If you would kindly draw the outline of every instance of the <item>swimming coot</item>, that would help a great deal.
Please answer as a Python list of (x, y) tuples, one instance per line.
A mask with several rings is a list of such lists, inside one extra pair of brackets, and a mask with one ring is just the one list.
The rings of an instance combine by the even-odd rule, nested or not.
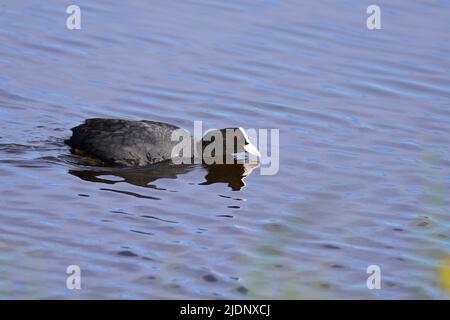
[[(191, 137), (187, 131), (176, 126), (167, 123), (144, 120), (140, 121), (94, 118), (96, 119), (88, 119), (82, 124), (71, 129), (73, 135), (65, 142), (72, 147), (73, 153), (89, 156), (99, 160), (107, 165), (130, 166), (144, 166), (167, 160), (173, 159), (173, 151), (175, 147), (180, 147), (180, 140), (173, 139), (173, 137), (180, 137), (180, 132)], [(247, 152), (259, 157), (260, 153), (255, 146), (251, 143), (245, 130), (241, 128), (227, 128), (207, 131), (200, 142), (189, 138), (189, 147), (192, 147), (192, 153), (188, 153), (191, 158), (198, 157), (199, 150), (204, 163), (206, 150), (213, 157), (217, 156), (224, 158), (236, 153)], [(224, 140), (219, 146), (210, 144), (215, 143), (218, 136)], [(232, 131), (232, 140), (227, 134)], [(229, 139), (230, 143), (226, 144)]]

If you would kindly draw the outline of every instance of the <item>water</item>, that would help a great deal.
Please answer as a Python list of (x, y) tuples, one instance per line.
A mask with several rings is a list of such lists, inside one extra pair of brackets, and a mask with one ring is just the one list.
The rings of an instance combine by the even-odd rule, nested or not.
[[(100, 2), (76, 1), (82, 9), (82, 30), (66, 29), (66, 3), (47, 1), (2, 1), (0, 10), (0, 298), (276, 298), (384, 298), (448, 298), (450, 289), (449, 140), (450, 118), (450, 44), (449, 3), (445, 1), (378, 1), (382, 14), (382, 30), (366, 29), (367, 5), (358, 1), (222, 1), (216, 0)], [(91, 117), (109, 117), (165, 121), (192, 130), (194, 120), (202, 120), (204, 127), (278, 128), (280, 132), (280, 171), (274, 175), (261, 175), (261, 166), (244, 174), (243, 168), (208, 170), (198, 165), (184, 168), (160, 166), (146, 170), (123, 170), (93, 167), (71, 154), (63, 141), (70, 136), (70, 128)], [(78, 264), (82, 273), (82, 290), (66, 289), (66, 267)], [(368, 265), (379, 265), (382, 277), (381, 290), (368, 290), (366, 284)]]

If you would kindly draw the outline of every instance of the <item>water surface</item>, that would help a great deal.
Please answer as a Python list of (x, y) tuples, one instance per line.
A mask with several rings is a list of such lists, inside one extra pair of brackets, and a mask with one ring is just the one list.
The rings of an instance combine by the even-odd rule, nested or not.
[[(250, 299), (255, 298), (350, 298), (449, 298), (450, 232), (449, 192), (450, 70), (450, 4), (446, 1), (377, 1), (382, 11), (382, 30), (366, 29), (367, 3), (356, 1), (223, 1), (216, 0), (156, 1), (76, 1), (82, 9), (82, 30), (66, 29), (66, 2), (46, 0), (1, 2), (0, 11), (0, 298), (132, 298)], [(220, 168), (157, 166), (153, 168), (121, 170), (91, 166), (70, 153), (64, 142), (70, 135), (70, 128), (93, 116), (164, 121), (192, 130), (194, 120), (202, 120), (205, 128), (244, 127), (280, 129), (280, 171), (275, 175), (261, 175), (261, 167), (246, 172), (241, 168)], [(82, 271), (82, 290), (67, 290), (65, 272), (68, 265), (79, 265)], [(371, 290), (366, 288), (366, 267), (378, 264), (382, 273), (382, 290)]]

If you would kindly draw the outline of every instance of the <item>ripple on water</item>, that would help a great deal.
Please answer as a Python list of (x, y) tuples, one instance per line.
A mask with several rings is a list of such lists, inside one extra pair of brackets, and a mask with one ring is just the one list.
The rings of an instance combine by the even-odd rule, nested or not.
[[(305, 6), (295, 2), (255, 2), (193, 1), (170, 3), (135, 2), (133, 6), (84, 3), (82, 30), (66, 31), (63, 12), (48, 1), (10, 3), (2, 8), (4, 26), (0, 32), (0, 113), (2, 121), (0, 132), (0, 222), (1, 298), (68, 298), (69, 291), (61, 287), (68, 264), (79, 264), (87, 287), (76, 296), (82, 298), (199, 298), (224, 299), (261, 298), (444, 298), (448, 296), (449, 222), (449, 127), (448, 32), (447, 5), (441, 2), (431, 6), (419, 3), (381, 3), (384, 19), (382, 32), (365, 30), (365, 5), (356, 1), (315, 3)], [(71, 128), (90, 116), (167, 121), (193, 131), (193, 121), (202, 120), (204, 129), (215, 127), (274, 128), (280, 130), (280, 171), (272, 176), (261, 175), (261, 168), (157, 165), (151, 168), (106, 168), (91, 160), (72, 155), (65, 143)], [(383, 272), (383, 290), (366, 290), (367, 265), (378, 264)]]

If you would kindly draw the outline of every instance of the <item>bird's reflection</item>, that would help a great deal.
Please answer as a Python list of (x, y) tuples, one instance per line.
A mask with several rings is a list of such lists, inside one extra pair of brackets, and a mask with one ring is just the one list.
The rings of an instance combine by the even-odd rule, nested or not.
[(131, 168), (91, 167), (92, 169), (81, 168), (69, 170), (69, 174), (76, 176), (86, 181), (110, 184), (114, 184), (120, 182), (126, 182), (133, 185), (159, 189), (153, 182), (159, 179), (175, 179), (180, 175), (185, 174), (196, 168), (202, 167), (206, 169), (205, 181), (200, 183), (202, 185), (208, 185), (216, 183), (226, 183), (232, 190), (237, 191), (241, 190), (246, 184), (244, 180), (255, 169), (259, 167), (259, 163), (245, 163), (204, 165), (176, 165), (169, 163), (161, 163), (147, 167)]
[(251, 174), (253, 170), (259, 167), (259, 163), (247, 163), (245, 164), (218, 164), (210, 165), (206, 166), (208, 172), (205, 177), (205, 181), (200, 184), (205, 185), (209, 185), (215, 183), (227, 183), (230, 188), (234, 191), (238, 191), (246, 186), (245, 178)]

